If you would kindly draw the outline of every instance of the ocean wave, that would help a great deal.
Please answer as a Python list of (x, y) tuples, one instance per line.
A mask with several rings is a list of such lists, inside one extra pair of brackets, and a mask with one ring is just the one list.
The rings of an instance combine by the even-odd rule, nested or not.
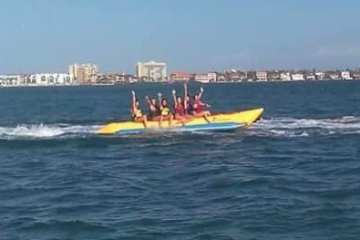
[(284, 118), (279, 118), (263, 119), (254, 124), (246, 133), (250, 135), (266, 136), (283, 137), (306, 137), (326, 135), (331, 135), (360, 134), (360, 117), (354, 116), (344, 116), (337, 118), (314, 119), (310, 119)]
[(85, 136), (94, 135), (100, 126), (96, 125), (81, 125), (59, 124), (21, 124), (14, 127), (0, 127), (0, 139), (4, 140), (23, 139), (51, 139), (55, 138), (76, 137), (80, 137)]

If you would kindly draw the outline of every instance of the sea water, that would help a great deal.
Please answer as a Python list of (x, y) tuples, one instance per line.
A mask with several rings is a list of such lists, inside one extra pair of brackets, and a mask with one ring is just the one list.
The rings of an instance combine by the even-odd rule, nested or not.
[[(265, 107), (264, 117), (250, 128), (223, 132), (156, 132), (143, 135), (102, 137), (95, 133), (104, 123), (129, 118), (130, 92), (133, 88), (142, 102), (146, 95), (155, 96), (159, 91), (169, 96), (173, 88), (182, 94), (182, 86), (175, 84), (141, 84), (121, 86), (87, 87), (23, 88), (0, 89), (0, 239), (208, 239), (360, 239), (360, 81), (326, 81), (320, 82), (225, 84), (205, 85), (204, 100), (212, 105), (212, 111), (231, 111), (259, 107)], [(198, 90), (199, 85), (194, 84), (189, 86), (193, 93)]]

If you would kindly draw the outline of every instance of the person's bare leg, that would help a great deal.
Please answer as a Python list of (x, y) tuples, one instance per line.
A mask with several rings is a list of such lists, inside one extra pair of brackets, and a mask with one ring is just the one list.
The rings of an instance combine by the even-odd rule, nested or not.
[(182, 126), (185, 126), (187, 120), (186, 117), (181, 117), (181, 120)]
[(209, 123), (211, 122), (209, 118), (210, 114), (211, 116), (210, 112), (206, 111), (204, 113), (203, 111), (203, 116), (205, 120)]
[(206, 121), (206, 122), (210, 123), (210, 119), (207, 117), (211, 115), (210, 114), (209, 112), (202, 112), (194, 114), (195, 117), (201, 118), (201, 117), (205, 119)]
[(195, 117), (193, 115), (185, 115), (186, 121), (190, 121)]
[(172, 125), (173, 116), (171, 115), (167, 116), (169, 117), (169, 122), (168, 120), (169, 126), (170, 128)]
[(159, 127), (162, 128), (162, 126), (163, 116), (160, 116), (159, 123)]

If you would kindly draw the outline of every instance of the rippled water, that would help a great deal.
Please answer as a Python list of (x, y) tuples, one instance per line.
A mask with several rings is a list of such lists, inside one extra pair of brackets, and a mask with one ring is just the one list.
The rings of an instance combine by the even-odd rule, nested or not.
[(0, 239), (358, 239), (360, 235), (360, 143), (360, 82), (273, 83), (205, 85), (206, 97), (216, 111), (222, 111), (263, 106), (266, 110), (264, 118), (248, 129), (224, 132), (182, 133), (150, 133), (145, 135), (116, 137), (101, 137), (96, 135), (96, 130), (105, 122), (128, 118), (129, 91), (133, 88), (142, 96), (159, 92), (169, 93), (173, 87), (180, 89), (179, 85), (138, 85), (118, 87), (84, 87), (60, 88), (0, 89)]

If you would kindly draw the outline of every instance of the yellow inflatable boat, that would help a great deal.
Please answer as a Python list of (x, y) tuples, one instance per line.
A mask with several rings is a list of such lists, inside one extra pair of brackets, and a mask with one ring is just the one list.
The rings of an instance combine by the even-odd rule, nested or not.
[(263, 108), (253, 109), (244, 111), (227, 113), (222, 113), (214, 114), (208, 117), (209, 123), (205, 118), (201, 117), (192, 119), (186, 122), (185, 124), (179, 121), (173, 120), (170, 125), (170, 122), (164, 120), (160, 125), (159, 121), (147, 121), (147, 129), (142, 122), (125, 121), (110, 123), (102, 127), (98, 132), (99, 134), (104, 135), (121, 135), (136, 134), (143, 133), (150, 130), (156, 130), (181, 131), (199, 131), (222, 130), (226, 130), (249, 126), (256, 121), (261, 117), (264, 110)]

